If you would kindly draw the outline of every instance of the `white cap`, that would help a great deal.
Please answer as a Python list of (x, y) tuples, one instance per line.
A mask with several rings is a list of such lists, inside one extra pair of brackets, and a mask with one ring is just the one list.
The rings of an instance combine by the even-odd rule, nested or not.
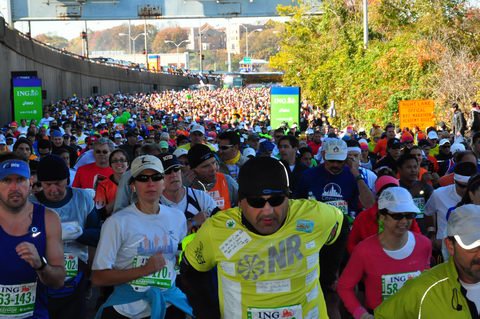
[(478, 212), (478, 206), (473, 204), (469, 204), (458, 207), (452, 211), (448, 219), (447, 230), (447, 236), (453, 236), (457, 242), (463, 249), (470, 250), (480, 246), (480, 232), (478, 231), (480, 227), (480, 215)]
[(122, 135), (120, 133), (116, 133), (114, 136), (114, 138), (122, 138)]
[(450, 153), (451, 151), (452, 155), (458, 152), (462, 152), (466, 150), (465, 146), (463, 144), (459, 143), (453, 143), (450, 148)]
[(251, 156), (255, 157), (256, 155), (256, 151), (254, 149), (249, 147), (244, 149), (242, 155), (243, 153), (243, 156), (247, 157)]
[(444, 146), (442, 145), (449, 143), (447, 144), (451, 144), (449, 139), (443, 138), (445, 139), (441, 139), (439, 142), (439, 146)]
[(347, 157), (348, 151), (346, 142), (340, 139), (332, 138), (324, 142), (323, 146), (322, 146), (325, 151), (325, 160), (331, 160), (344, 161)]
[(197, 132), (201, 132), (204, 136), (205, 134), (205, 128), (201, 125), (195, 124), (191, 126), (190, 133)]
[(434, 131), (430, 131), (427, 136), (429, 140), (430, 139), (438, 139), (438, 136), (436, 132)]
[(134, 160), (131, 165), (131, 173), (133, 177), (137, 177), (141, 172), (147, 169), (151, 169), (163, 174), (164, 173), (164, 169), (161, 161), (157, 157), (150, 155), (144, 155), (136, 158)]
[(174, 154), (177, 158), (181, 158), (180, 157), (188, 154), (188, 151), (186, 149), (182, 148), (178, 148), (173, 152), (173, 156)]
[(402, 213), (411, 212), (420, 213), (419, 208), (415, 204), (411, 195), (408, 190), (402, 187), (391, 187), (384, 190), (381, 194), (378, 200), (378, 209), (388, 209), (389, 212), (394, 213)]

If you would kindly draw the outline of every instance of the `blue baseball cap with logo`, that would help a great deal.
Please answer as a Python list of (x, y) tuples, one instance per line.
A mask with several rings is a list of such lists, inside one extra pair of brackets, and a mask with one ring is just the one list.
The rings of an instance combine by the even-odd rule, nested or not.
[(0, 180), (2, 180), (8, 176), (13, 175), (17, 175), (25, 178), (28, 179), (30, 178), (30, 171), (29, 166), (27, 162), (20, 160), (15, 159), (11, 160), (8, 160), (1, 163), (0, 164)]

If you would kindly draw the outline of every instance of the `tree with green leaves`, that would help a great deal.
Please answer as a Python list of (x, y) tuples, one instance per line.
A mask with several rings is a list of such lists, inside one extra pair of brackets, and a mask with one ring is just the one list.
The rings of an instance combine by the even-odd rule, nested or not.
[[(374, 123), (398, 122), (398, 101), (413, 99), (435, 99), (438, 119), (448, 115), (444, 112), (453, 101), (467, 108), (469, 103), (478, 93), (478, 78), (479, 60), (478, 41), (480, 21), (475, 11), (467, 6), (467, 0), (369, 0), (369, 43), (367, 48), (363, 47), (362, 0), (324, 0), (322, 15), (307, 15), (308, 6), (278, 8), (281, 14), (291, 16), (282, 35), (281, 49), (270, 61), (272, 66), (285, 71), (284, 81), (286, 85), (301, 86), (304, 97), (319, 106), (327, 107), (334, 100), (338, 116), (333, 123), (342, 127), (349, 124), (367, 125)], [(448, 81), (454, 80), (468, 82), (468, 92), (456, 93), (445, 90)], [(456, 68), (457, 72), (469, 70), (465, 76), (447, 77), (445, 63), (449, 59), (469, 68), (450, 67), (450, 73)]]

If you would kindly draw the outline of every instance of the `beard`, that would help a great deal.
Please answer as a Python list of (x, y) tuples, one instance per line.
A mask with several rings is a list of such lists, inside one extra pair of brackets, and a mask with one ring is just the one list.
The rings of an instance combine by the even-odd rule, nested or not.
[[(13, 194), (9, 194), (6, 199), (0, 198), (0, 205), (4, 207), (12, 213), (18, 213), (22, 211), (22, 210), (25, 206), (27, 202), (27, 197), (25, 197), (21, 194), (15, 193)], [(18, 199), (12, 197), (17, 197), (18, 195)]]

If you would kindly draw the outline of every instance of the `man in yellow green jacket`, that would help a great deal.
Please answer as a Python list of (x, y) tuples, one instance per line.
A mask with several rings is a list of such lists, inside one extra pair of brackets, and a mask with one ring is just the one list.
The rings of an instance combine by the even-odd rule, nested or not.
[(399, 292), (376, 308), (374, 312), (375, 319), (386, 318), (416, 318), (420, 319), (435, 318), (447, 318), (451, 319), (462, 318), (479, 318), (480, 304), (480, 218), (477, 205), (470, 204), (456, 208), (451, 214), (448, 221), (446, 245), (451, 256), (448, 261), (425, 272), (418, 277), (407, 282)]

